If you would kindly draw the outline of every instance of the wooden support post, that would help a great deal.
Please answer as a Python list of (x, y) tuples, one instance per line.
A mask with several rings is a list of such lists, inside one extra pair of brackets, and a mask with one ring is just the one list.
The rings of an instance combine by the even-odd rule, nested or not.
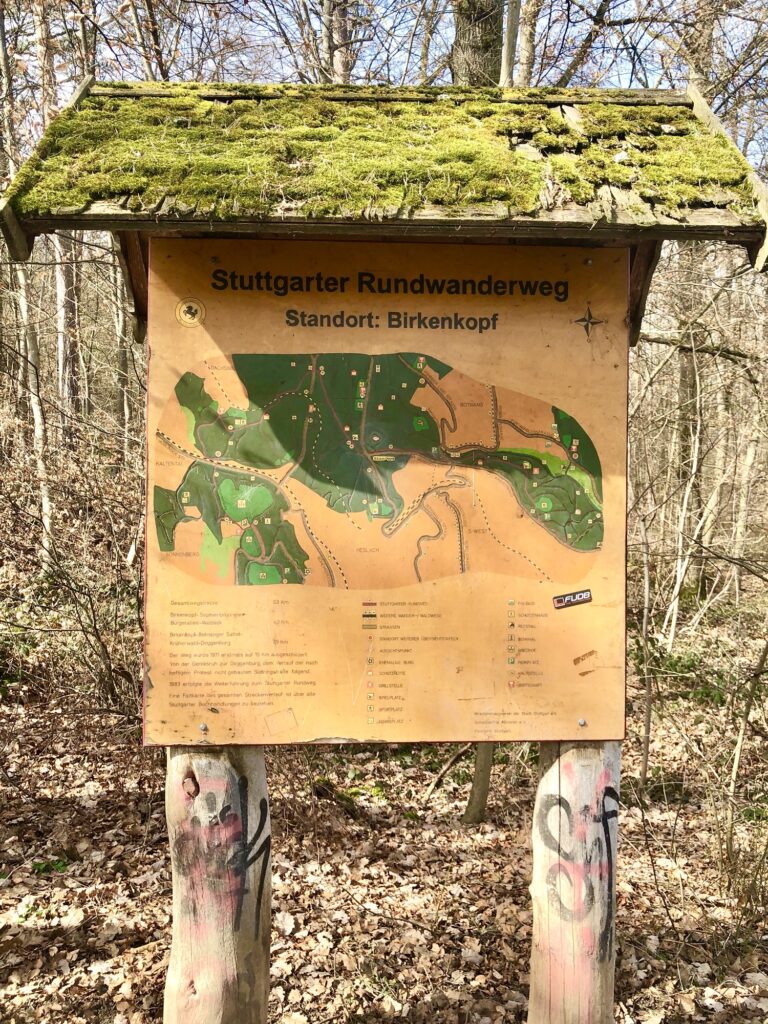
[(598, 744), (548, 743), (540, 744), (540, 778), (534, 812), (533, 837), (533, 941), (528, 1024), (612, 1024), (615, 956), (615, 892), (621, 743), (611, 742)]
[(166, 792), (166, 812), (170, 838), (173, 881), (173, 924), (172, 947), (165, 991), (164, 1024), (266, 1024), (268, 1003), (271, 886), (270, 859), (271, 828), (263, 750), (258, 747), (169, 747)]

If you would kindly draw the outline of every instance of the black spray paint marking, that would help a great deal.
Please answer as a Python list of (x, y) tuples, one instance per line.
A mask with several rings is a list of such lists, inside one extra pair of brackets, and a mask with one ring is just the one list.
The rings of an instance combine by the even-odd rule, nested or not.
[[(593, 911), (595, 901), (594, 876), (601, 880), (601, 867), (605, 863), (606, 907), (600, 931), (598, 953), (601, 962), (612, 958), (614, 941), (614, 923), (613, 916), (614, 857), (610, 821), (618, 818), (619, 795), (613, 787), (607, 786), (592, 806), (584, 805), (580, 812), (582, 836), (574, 836), (574, 823), (571, 805), (565, 797), (548, 794), (542, 799), (537, 818), (537, 827), (544, 845), (558, 855), (558, 861), (551, 865), (547, 874), (547, 886), (550, 900), (562, 919), (569, 922), (582, 921)], [(553, 809), (565, 815), (570, 848), (564, 848), (559, 837), (553, 834), (549, 821)], [(574, 896), (574, 906), (567, 906), (560, 897), (559, 884), (563, 874), (569, 880)], [(600, 825), (603, 832), (587, 842), (590, 824)], [(609, 810), (606, 806), (606, 800), (613, 800), (617, 806)]]
[[(248, 779), (244, 776), (240, 776), (238, 782), (242, 827), (242, 838), (229, 863), (241, 880), (238, 902), (236, 908), (234, 926), (236, 932), (240, 928), (243, 900), (247, 891), (246, 882), (248, 868), (261, 859), (261, 864), (256, 898), (255, 935), (259, 935), (264, 892), (270, 864), (271, 848), (271, 835), (266, 829), (268, 818), (268, 802), (265, 796), (261, 798), (259, 806), (259, 822), (254, 836), (248, 841)], [(260, 838), (262, 841), (257, 850), (252, 852)]]

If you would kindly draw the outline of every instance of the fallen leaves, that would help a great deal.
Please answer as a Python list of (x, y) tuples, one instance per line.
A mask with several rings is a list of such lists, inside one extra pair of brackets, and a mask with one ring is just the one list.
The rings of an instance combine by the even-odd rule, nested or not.
[(289, 912), (283, 911), (277, 911), (272, 918), (272, 925), (277, 934), (284, 936), (288, 936), (295, 930), (295, 918)]
[[(435, 771), (434, 750), (403, 747), (389, 750), (276, 751), (269, 766), (273, 824), (273, 915), (270, 1014), (272, 1024), (340, 1024), (406, 1020), (416, 1024), (515, 1024), (525, 1019), (531, 936), (529, 833), (536, 765), (496, 768), (488, 823), (468, 829), (459, 822), (467, 788), (457, 764), (424, 809), (420, 799)], [(164, 772), (160, 756), (140, 750), (135, 735), (116, 736), (111, 721), (56, 714), (54, 743), (48, 709), (4, 707), (8, 771), (24, 784), (20, 792), (6, 785), (0, 803), (0, 968), (3, 972), (3, 1019), (16, 1024), (159, 1024), (170, 936), (171, 879), (163, 810)], [(706, 808), (692, 801), (680, 806), (627, 806), (621, 813), (618, 894), (617, 1018), (624, 1024), (763, 1020), (768, 1013), (768, 978), (759, 959), (748, 958), (726, 971), (714, 952), (714, 938), (734, 926), (734, 901), (723, 891), (708, 841)], [(353, 794), (356, 808), (316, 793), (318, 777), (325, 779), (323, 792)], [(631, 775), (636, 744), (625, 749), (626, 771)]]

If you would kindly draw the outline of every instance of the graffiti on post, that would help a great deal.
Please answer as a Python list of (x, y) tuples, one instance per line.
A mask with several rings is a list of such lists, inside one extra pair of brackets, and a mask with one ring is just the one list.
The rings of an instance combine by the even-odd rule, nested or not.
[(235, 870), (243, 880), (242, 892), (235, 919), (235, 929), (239, 930), (242, 907), (242, 899), (246, 892), (245, 885), (248, 869), (260, 860), (259, 876), (256, 894), (255, 928), (257, 937), (260, 929), (263, 899), (270, 865), (271, 845), (271, 834), (269, 827), (268, 801), (266, 797), (262, 797), (259, 803), (259, 820), (253, 836), (248, 840), (248, 779), (244, 776), (240, 776), (238, 783), (243, 822), (242, 841), (233, 855)]
[[(259, 817), (254, 831), (250, 835), (248, 779), (240, 775), (237, 780), (237, 809), (228, 800), (230, 784), (226, 778), (206, 780), (207, 791), (195, 798), (203, 801), (207, 814), (197, 813), (182, 822), (174, 839), (174, 861), (182, 875), (218, 898), (220, 911), (232, 919), (235, 932), (240, 930), (245, 897), (248, 893), (248, 872), (254, 865), (259, 864), (255, 898), (255, 932), (258, 937), (270, 862), (271, 838), (267, 798), (263, 796), (259, 803)], [(191, 905), (191, 914), (196, 915), (194, 901)]]
[[(618, 817), (619, 795), (613, 786), (608, 785), (608, 773), (604, 772), (598, 781), (592, 803), (583, 805), (575, 814), (569, 800), (561, 794), (547, 794), (542, 798), (537, 815), (537, 828), (544, 845), (556, 855), (547, 872), (546, 881), (550, 901), (562, 920), (569, 922), (586, 922), (597, 906), (601, 916), (597, 949), (598, 959), (603, 962), (612, 958), (614, 942), (614, 884), (615, 862), (614, 837), (610, 823)], [(558, 823), (553, 832), (553, 821)]]

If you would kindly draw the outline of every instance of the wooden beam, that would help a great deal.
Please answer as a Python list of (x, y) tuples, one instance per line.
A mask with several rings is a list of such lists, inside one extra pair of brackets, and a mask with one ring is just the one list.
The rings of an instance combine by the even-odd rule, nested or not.
[(533, 901), (533, 939), (528, 1024), (613, 1024), (615, 949), (615, 892), (621, 743), (609, 742), (600, 744), (544, 743), (540, 745), (540, 779), (534, 808), (532, 897)]
[(96, 81), (95, 75), (89, 74), (84, 77), (78, 85), (70, 98), (62, 109), (62, 112), (71, 109), (76, 109), (84, 98), (90, 93)]
[(114, 232), (116, 250), (123, 274), (125, 285), (134, 322), (134, 334), (137, 340), (142, 341), (145, 335), (148, 310), (148, 265), (146, 240), (136, 232)]
[(173, 747), (169, 749), (166, 788), (166, 813), (170, 838), (173, 885), (173, 928), (171, 952), (165, 990), (164, 1024), (267, 1024), (270, 938), (271, 830), (263, 749), (251, 746), (229, 747)]
[(95, 204), (88, 211), (25, 219), (23, 227), (26, 232), (34, 235), (62, 230), (97, 230), (129, 233), (138, 231), (153, 237), (225, 237), (363, 240), (517, 242), (526, 239), (557, 245), (577, 241), (585, 245), (633, 245), (645, 241), (672, 239), (720, 240), (747, 246), (763, 241), (763, 224), (745, 223), (724, 210), (693, 210), (688, 221), (660, 218), (656, 224), (646, 225), (596, 220), (587, 209), (563, 209), (544, 212), (535, 217), (509, 217), (503, 220), (491, 212), (483, 218), (480, 210), (473, 211), (473, 219), (457, 219), (435, 209), (420, 211), (409, 218), (387, 218), (383, 213), (371, 213), (366, 217), (313, 220), (296, 216), (270, 219), (246, 217), (225, 221), (172, 217), (162, 220), (145, 211), (138, 214), (115, 205), (103, 210)]
[(637, 344), (640, 333), (648, 295), (652, 282), (653, 274), (661, 254), (662, 242), (658, 241), (640, 243), (632, 248), (630, 258), (630, 275), (628, 316), (629, 342), (633, 347)]
[[(329, 102), (386, 103), (430, 103), (447, 102), (460, 103), (475, 102), (480, 98), (486, 103), (499, 104), (532, 105), (550, 107), (596, 103), (629, 106), (677, 106), (690, 108), (693, 104), (685, 92), (674, 90), (602, 90), (588, 91), (550, 90), (546, 92), (505, 90), (490, 95), (470, 92), (453, 92), (451, 87), (420, 91), (417, 86), (402, 92), (382, 87), (378, 92), (376, 87), (361, 87), (359, 91), (342, 88), (335, 92), (322, 91), (322, 100)], [(224, 102), (241, 101), (259, 102), (273, 99), (300, 98), (307, 93), (299, 87), (281, 86), (239, 90), (235, 86), (230, 88), (185, 90), (183, 86), (155, 87), (115, 88), (106, 83), (92, 88), (91, 95), (128, 100), (139, 100), (145, 98), (170, 98), (182, 92), (200, 100)]]
[(8, 248), (12, 261), (25, 261), (30, 257), (34, 235), (28, 235), (19, 222), (13, 209), (7, 199), (0, 199), (0, 230)]

